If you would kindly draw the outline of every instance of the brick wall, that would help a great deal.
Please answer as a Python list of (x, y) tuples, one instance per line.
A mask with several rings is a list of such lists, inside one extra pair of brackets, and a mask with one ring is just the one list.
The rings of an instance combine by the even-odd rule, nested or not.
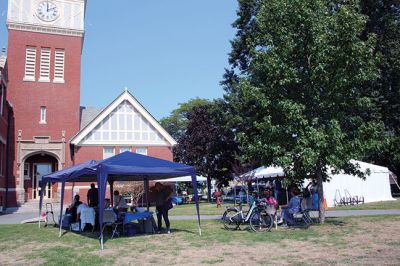
[[(18, 131), (22, 129), (22, 140), (32, 140), (34, 136), (49, 136), (51, 140), (61, 140), (62, 136), (62, 131), (65, 131), (65, 139), (69, 140), (79, 131), (80, 111), (80, 77), (81, 61), (82, 39), (79, 37), (75, 37), (29, 32), (10, 30), (8, 37), (8, 76), (9, 80), (8, 87), (8, 98), (14, 109), (14, 139), (16, 140), (18, 135)], [(25, 67), (25, 55), (27, 46), (36, 47), (36, 81), (24, 81)], [(39, 82), (40, 66), (40, 52), (42, 47), (51, 49), (50, 68), (50, 82)], [(64, 77), (65, 83), (53, 83), (54, 71), (55, 49), (65, 49), (65, 54)], [(14, 141), (15, 152), (12, 154), (13, 170), (14, 185), (14, 189), (19, 187), (17, 179), (18, 175), (16, 162), (17, 148), (16, 142)], [(39, 123), (40, 119), (40, 106), (46, 106), (46, 124)], [(65, 158), (65, 167), (71, 166), (72, 162), (70, 159), (69, 149), (67, 144)]]

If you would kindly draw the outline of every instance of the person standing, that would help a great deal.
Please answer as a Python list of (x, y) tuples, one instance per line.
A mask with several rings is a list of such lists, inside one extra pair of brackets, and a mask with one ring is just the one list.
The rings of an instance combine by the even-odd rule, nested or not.
[(170, 222), (168, 216), (168, 209), (169, 211), (168, 201), (172, 195), (172, 191), (170, 191), (167, 187), (163, 186), (160, 182), (157, 182), (153, 190), (151, 191), (155, 193), (156, 209), (157, 219), (158, 233), (161, 233), (162, 223), (162, 218), (163, 218), (166, 225), (166, 230), (167, 234), (170, 234)]
[(274, 198), (279, 202), (280, 198), (278, 197), (280, 197), (280, 193), (282, 189), (282, 184), (278, 177), (273, 181)]
[(214, 199), (215, 197), (216, 203), (217, 208), (221, 206), (222, 202), (221, 197), (222, 199), (222, 195), (221, 190), (220, 192), (218, 188), (213, 194)]
[(87, 202), (89, 207), (98, 207), (98, 189), (96, 188), (94, 182), (93, 184), (92, 182), (91, 187), (88, 191), (87, 196)]
[(116, 190), (113, 192), (114, 198), (114, 209), (118, 211), (116, 212), (126, 212), (128, 210), (128, 206), (123, 196), (121, 196), (118, 190)]

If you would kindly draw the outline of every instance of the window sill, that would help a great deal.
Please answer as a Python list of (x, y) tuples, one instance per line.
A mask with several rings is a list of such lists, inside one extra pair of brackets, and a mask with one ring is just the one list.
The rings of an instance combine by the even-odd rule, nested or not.
[(45, 82), (49, 83), (50, 81), (50, 79), (48, 78), (41, 78), (37, 81), (40, 82)]
[(47, 122), (45, 121), (40, 121), (39, 124), (47, 124)]
[(23, 80), (23, 81), (30, 82), (35, 82), (35, 78), (28, 77), (24, 77)]
[(65, 83), (64, 79), (53, 79), (53, 83)]

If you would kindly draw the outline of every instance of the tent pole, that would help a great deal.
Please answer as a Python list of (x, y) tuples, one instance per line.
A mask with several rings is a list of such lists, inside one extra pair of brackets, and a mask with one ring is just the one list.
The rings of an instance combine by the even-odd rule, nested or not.
[(39, 229), (41, 226), (41, 215), (42, 209), (43, 199), (43, 195), (45, 187), (45, 185), (47, 182), (42, 181), (42, 182), (41, 186), (42, 185), (40, 193), (39, 209), (39, 215), (38, 219), (39, 223), (38, 222)]
[(286, 187), (286, 192), (287, 204), (289, 204), (289, 200), (288, 191), (288, 187)]
[(111, 181), (109, 182), (110, 186), (110, 196), (111, 204), (113, 207), (117, 207), (115, 206), (114, 205), (114, 199), (113, 194), (114, 190), (113, 187), (114, 181)]
[(149, 203), (148, 195), (149, 185), (149, 181), (146, 177), (144, 180), (144, 185), (145, 193), (146, 201), (147, 211), (149, 211), (149, 206), (150, 208)]
[(62, 218), (63, 210), (64, 194), (65, 186), (65, 182), (66, 181), (62, 182), (61, 191), (61, 198), (60, 211), (59, 228), (59, 237), (61, 237), (62, 233)]
[(101, 249), (105, 248), (104, 247), (103, 238), (103, 224), (104, 206), (104, 202), (107, 183), (108, 175), (108, 169), (103, 169), (106, 168), (101, 165), (97, 168), (97, 178), (99, 194), (98, 193), (99, 207), (99, 221), (100, 235), (99, 240), (100, 238)]
[(198, 224), (199, 234), (201, 237), (202, 232), (201, 231), (200, 217), (199, 206), (199, 200), (197, 188), (197, 184), (196, 173), (194, 173), (190, 176), (192, 176), (192, 185), (193, 187), (195, 200), (197, 213), (198, 219)]

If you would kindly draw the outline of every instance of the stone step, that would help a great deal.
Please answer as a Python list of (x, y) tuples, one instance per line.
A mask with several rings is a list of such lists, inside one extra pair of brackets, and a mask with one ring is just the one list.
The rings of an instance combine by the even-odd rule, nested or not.
[[(6, 213), (25, 213), (38, 212), (39, 210), (39, 201), (35, 201), (29, 201), (23, 204), (19, 207), (11, 208), (7, 208)], [(60, 203), (50, 201), (44, 201), (42, 205), (42, 211), (46, 211), (46, 203), (51, 203), (52, 205), (53, 211), (58, 210), (59, 210), (60, 206)]]

